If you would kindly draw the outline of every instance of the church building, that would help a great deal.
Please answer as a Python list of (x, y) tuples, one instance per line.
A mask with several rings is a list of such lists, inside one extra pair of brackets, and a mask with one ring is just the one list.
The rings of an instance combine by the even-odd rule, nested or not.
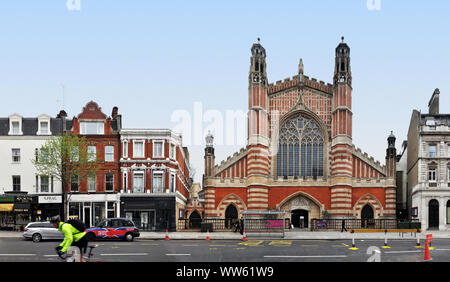
[(352, 144), (352, 77), (349, 46), (342, 40), (335, 50), (335, 60), (333, 84), (327, 84), (304, 75), (303, 60), (299, 61), (298, 74), (290, 78), (270, 84), (267, 77), (266, 50), (259, 42), (252, 45), (250, 64), (248, 94), (248, 133), (247, 146), (217, 165), (215, 161), (213, 135), (206, 136), (205, 163), (203, 186), (205, 200), (204, 218), (240, 218), (243, 211), (271, 210), (286, 211), (294, 226), (299, 227), (302, 218), (302, 227), (309, 227), (313, 218), (319, 219), (326, 215), (335, 218), (391, 219), (396, 217), (396, 201), (395, 166), (396, 162), (395, 137), (389, 135), (385, 166)]

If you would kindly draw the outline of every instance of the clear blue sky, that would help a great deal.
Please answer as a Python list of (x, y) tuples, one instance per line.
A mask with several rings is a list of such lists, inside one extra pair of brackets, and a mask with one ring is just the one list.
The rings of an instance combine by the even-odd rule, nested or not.
[[(250, 48), (258, 36), (266, 49), (269, 80), (272, 82), (296, 75), (299, 57), (303, 58), (306, 75), (331, 83), (334, 64), (334, 50), (343, 34), (352, 51), (353, 95), (353, 140), (355, 145), (384, 164), (385, 151), (390, 130), (397, 136), (397, 149), (406, 137), (412, 108), (427, 112), (427, 103), (435, 88), (441, 88), (441, 112), (450, 113), (450, 18), (450, 1), (381, 0), (381, 11), (368, 10), (366, 0), (341, 0), (246, 1), (180, 0), (167, 1), (131, 0), (81, 0), (81, 10), (68, 11), (65, 0), (5, 0), (0, 2), (0, 116), (4, 117), (16, 112), (29, 118), (44, 113), (55, 115), (61, 109), (62, 91), (61, 83), (65, 85), (65, 108), (70, 117), (77, 115), (90, 99), (97, 102), (109, 116), (113, 106), (118, 106), (123, 118), (123, 127), (172, 128), (171, 115), (176, 110), (193, 111), (193, 102), (201, 102), (204, 110), (247, 110), (247, 95)], [(191, 146), (191, 159), (197, 170), (196, 180), (200, 181), (203, 170), (203, 146)], [(217, 163), (237, 150), (240, 146), (221, 146), (216, 149)]]

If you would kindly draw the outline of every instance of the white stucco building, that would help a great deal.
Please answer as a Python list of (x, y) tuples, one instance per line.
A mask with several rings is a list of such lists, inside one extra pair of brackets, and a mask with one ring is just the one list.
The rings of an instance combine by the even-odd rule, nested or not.
[(0, 118), (0, 228), (11, 228), (25, 225), (28, 221), (43, 219), (56, 214), (59, 214), (62, 202), (61, 193), (61, 182), (52, 176), (38, 175), (32, 161), (39, 152), (39, 148), (53, 135), (58, 135), (62, 133), (63, 118), (53, 118), (48, 115), (40, 115), (35, 118), (25, 118), (18, 114), (13, 114), (5, 118)]
[(423, 114), (415, 110), (413, 112), (408, 133), (407, 166), (408, 206), (411, 214), (411, 218), (415, 218), (421, 221), (423, 229), (446, 230), (450, 230), (450, 114), (439, 114), (439, 97), (440, 93), (437, 88), (431, 98), (429, 104), (429, 114)]

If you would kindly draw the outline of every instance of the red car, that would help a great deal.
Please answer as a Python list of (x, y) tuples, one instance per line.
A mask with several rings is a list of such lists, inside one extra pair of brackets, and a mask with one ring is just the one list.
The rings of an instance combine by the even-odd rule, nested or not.
[(138, 228), (136, 228), (134, 223), (130, 219), (122, 218), (109, 218), (101, 221), (96, 227), (90, 228), (85, 230), (90, 241), (97, 239), (121, 239), (125, 240), (129, 242), (133, 241), (135, 237), (139, 237), (140, 235)]

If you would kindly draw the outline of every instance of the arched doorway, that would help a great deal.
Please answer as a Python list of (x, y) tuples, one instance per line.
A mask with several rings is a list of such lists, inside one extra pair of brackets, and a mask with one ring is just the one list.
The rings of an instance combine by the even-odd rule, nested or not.
[(238, 212), (235, 206), (231, 204), (227, 207), (227, 208), (225, 212), (225, 228), (230, 228), (232, 227), (234, 222), (238, 219)]
[(361, 212), (361, 218), (362, 228), (369, 228), (373, 226), (374, 226), (375, 222), (374, 221), (374, 212), (372, 207), (368, 204), (366, 204), (363, 208)]
[(448, 201), (447, 202), (447, 206), (446, 204), (447, 210), (446, 208), (447, 215), (447, 219), (446, 224), (450, 224), (450, 200)]
[(299, 209), (297, 210), (293, 210), (291, 216), (291, 222), (295, 229), (296, 228), (308, 228), (309, 217), (309, 213), (307, 210), (303, 210)]
[(192, 212), (189, 217), (190, 227), (195, 228), (200, 228), (201, 226), (202, 219), (200, 215), (197, 210), (196, 210)]
[(429, 205), (428, 227), (429, 229), (434, 228), (438, 228), (439, 226), (439, 203), (437, 200), (433, 199), (434, 200), (430, 200)]

